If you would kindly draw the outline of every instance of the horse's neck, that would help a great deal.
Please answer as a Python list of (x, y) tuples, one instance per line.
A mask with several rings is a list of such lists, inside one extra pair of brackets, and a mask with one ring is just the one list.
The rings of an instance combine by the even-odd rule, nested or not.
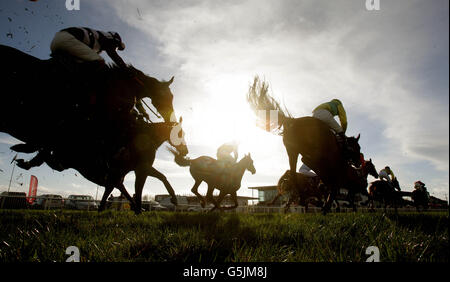
[(157, 148), (159, 148), (162, 144), (163, 143), (169, 139), (170, 135), (170, 131), (167, 127), (167, 126), (159, 124), (154, 124), (149, 126), (152, 126), (143, 131), (145, 132), (144, 133), (152, 144)]
[(239, 177), (242, 179), (244, 173), (246, 169), (246, 168), (244, 160), (241, 160), (232, 167), (233, 173), (234, 176)]

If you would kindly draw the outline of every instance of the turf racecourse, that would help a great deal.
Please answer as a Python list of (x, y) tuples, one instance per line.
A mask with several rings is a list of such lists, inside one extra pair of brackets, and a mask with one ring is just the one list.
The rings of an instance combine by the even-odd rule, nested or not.
[(380, 261), (389, 262), (449, 262), (448, 213), (402, 213), (398, 215), (378, 213), (352, 213), (323, 215), (319, 214), (264, 214), (147, 212), (137, 216), (130, 212), (107, 211), (100, 214), (96, 212), (61, 211), (35, 211), (1, 210), (0, 215), (0, 262), (64, 262), (69, 256), (64, 253), (68, 246), (77, 246), (80, 251), (80, 261), (85, 262), (147, 261), (152, 262), (263, 262), (363, 262), (369, 257), (365, 253), (368, 246), (378, 246), (380, 253)]

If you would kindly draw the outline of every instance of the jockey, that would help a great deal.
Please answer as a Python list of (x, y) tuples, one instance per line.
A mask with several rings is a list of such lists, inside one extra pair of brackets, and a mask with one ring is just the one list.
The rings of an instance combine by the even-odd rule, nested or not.
[[(334, 99), (329, 102), (324, 103), (318, 106), (313, 110), (313, 114), (312, 116), (325, 122), (334, 132), (345, 140), (345, 134), (347, 127), (347, 121), (346, 112), (341, 101), (337, 99)], [(334, 118), (334, 116), (338, 116), (341, 124), (340, 126)]]
[[(334, 99), (328, 102), (321, 104), (314, 109), (312, 117), (316, 118), (324, 122), (336, 133), (340, 140), (344, 143), (344, 147), (346, 147), (346, 141), (345, 132), (347, 128), (347, 119), (345, 110), (341, 101), (337, 99)], [(299, 172), (312, 177), (317, 175), (314, 173), (310, 172), (310, 168), (304, 164), (300, 167)], [(340, 126), (334, 118), (334, 116), (338, 116), (341, 124)]]
[[(238, 156), (238, 143), (234, 141), (232, 142), (226, 143), (220, 146), (217, 151), (217, 160), (222, 163), (227, 167), (232, 165), (237, 162)], [(234, 157), (231, 156), (232, 152), (234, 155)]]
[(416, 181), (414, 184), (414, 189), (424, 191), (426, 191), (425, 185), (424, 183), (420, 181)]
[(103, 66), (105, 63), (104, 59), (99, 55), (102, 51), (106, 51), (110, 58), (119, 66), (124, 68), (127, 66), (118, 54), (117, 55), (116, 49), (121, 51), (125, 49), (125, 45), (117, 32), (106, 32), (94, 30), (86, 27), (69, 27), (56, 33), (50, 47), (52, 53), (62, 52), (72, 56), (83, 62), (95, 62)]
[(392, 182), (395, 178), (395, 176), (393, 172), (390, 168), (391, 167), (387, 166), (379, 172), (379, 178), (380, 180), (384, 179), (391, 184)]
[[(69, 27), (56, 33), (50, 47), (52, 54), (57, 53), (64, 53), (76, 58), (79, 61), (86, 63), (95, 64), (99, 67), (105, 65), (105, 61), (99, 54), (104, 50), (116, 65), (126, 70), (127, 66), (120, 56), (117, 54), (116, 50), (124, 51), (125, 45), (118, 33), (113, 31), (107, 32), (94, 30), (86, 27)], [(149, 120), (149, 116), (145, 110), (140, 99), (136, 99), (135, 106), (139, 113), (143, 115), (143, 117)]]

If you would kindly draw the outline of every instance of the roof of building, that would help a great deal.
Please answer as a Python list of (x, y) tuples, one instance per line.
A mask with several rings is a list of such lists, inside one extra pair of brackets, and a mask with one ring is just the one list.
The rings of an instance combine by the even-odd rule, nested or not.
[(273, 186), (263, 186), (247, 187), (250, 189), (255, 189), (261, 191), (276, 190), (277, 190), (277, 186), (275, 185), (271, 185)]

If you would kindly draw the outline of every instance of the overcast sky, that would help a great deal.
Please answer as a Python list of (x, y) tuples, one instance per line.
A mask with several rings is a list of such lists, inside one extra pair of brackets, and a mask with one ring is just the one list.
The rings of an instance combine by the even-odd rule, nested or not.
[[(273, 185), (289, 166), (281, 137), (265, 132), (254, 125), (254, 117), (245, 100), (246, 92), (255, 75), (263, 76), (269, 83), (272, 94), (284, 104), (295, 117), (308, 116), (318, 104), (337, 98), (343, 102), (348, 118), (347, 136), (361, 134), (360, 145), (365, 156), (372, 159), (378, 171), (388, 164), (399, 179), (402, 190), (411, 191), (415, 181), (420, 180), (426, 184), (432, 195), (445, 199), (449, 189), (449, 0), (381, 0), (380, 11), (368, 11), (364, 0), (218, 1), (81, 0), (80, 11), (67, 11), (64, 1), (16, 1), (0, 3), (0, 44), (12, 46), (42, 59), (49, 58), (49, 45), (56, 31), (69, 26), (87, 26), (101, 30), (120, 32), (127, 49), (119, 53), (125, 60), (146, 73), (161, 80), (176, 76), (172, 87), (176, 115), (183, 116), (187, 142), (192, 158), (204, 155), (214, 156), (219, 144), (235, 139), (240, 142), (240, 155), (251, 152), (257, 174), (244, 173), (240, 195), (253, 195), (248, 186)], [(85, 194), (96, 196), (96, 185), (86, 180), (74, 170), (55, 172), (45, 166), (27, 171), (15, 168), (11, 191), (27, 191), (31, 173), (39, 178), (38, 193)], [(155, 167), (165, 174), (178, 194), (189, 194), (193, 183), (188, 168), (177, 167), (163, 145), (158, 152)], [(8, 149), (18, 141), (0, 132), (0, 192), (7, 189), (13, 167), (10, 163), (15, 154)], [(166, 194), (164, 187), (158, 180), (148, 179), (143, 194)], [(129, 173), (125, 183), (130, 193), (134, 190), (134, 173)], [(206, 184), (201, 184), (199, 192), (206, 193)], [(19, 157), (32, 157), (20, 153)]]

